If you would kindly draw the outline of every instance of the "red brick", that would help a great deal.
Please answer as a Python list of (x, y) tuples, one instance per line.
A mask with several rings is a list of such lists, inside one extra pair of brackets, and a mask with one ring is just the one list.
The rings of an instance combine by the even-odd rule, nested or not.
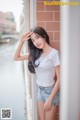
[(50, 45), (54, 48), (58, 50), (60, 50), (60, 42), (50, 42)]
[(47, 32), (49, 36), (49, 40), (52, 41), (53, 41), (53, 32)]
[(36, 8), (37, 6), (37, 11), (44, 11), (44, 6), (45, 8), (44, 3), (45, 2), (37, 2)]
[(60, 11), (60, 6), (52, 5), (53, 6), (47, 5), (46, 6), (46, 11)]
[(56, 21), (60, 21), (60, 12), (54, 12), (54, 20)]
[(46, 22), (46, 30), (49, 31), (60, 31), (60, 22)]
[(53, 21), (53, 12), (37, 12), (37, 21)]
[(39, 26), (44, 28), (45, 27), (44, 24), (46, 23), (42, 22), (37, 22), (37, 26)]
[(56, 40), (60, 40), (60, 32), (54, 32), (54, 42)]

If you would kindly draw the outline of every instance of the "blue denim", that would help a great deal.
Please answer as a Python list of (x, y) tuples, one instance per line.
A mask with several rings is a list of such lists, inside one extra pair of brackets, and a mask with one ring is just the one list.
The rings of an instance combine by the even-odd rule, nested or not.
[[(38, 86), (38, 91), (37, 100), (40, 101), (45, 102), (48, 98), (50, 96), (51, 92), (54, 87), (54, 85), (53, 85), (49, 87), (46, 87)], [(59, 105), (60, 101), (60, 92), (59, 90), (53, 99), (52, 104), (55, 105)]]

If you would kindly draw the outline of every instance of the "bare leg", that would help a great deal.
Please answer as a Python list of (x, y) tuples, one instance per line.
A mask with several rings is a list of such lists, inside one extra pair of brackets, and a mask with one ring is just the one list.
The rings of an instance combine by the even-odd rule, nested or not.
[(44, 120), (55, 120), (56, 118), (56, 114), (57, 106), (52, 105), (52, 107), (50, 111), (46, 111), (45, 113), (45, 117), (46, 119)]
[(44, 102), (38, 102), (38, 107), (40, 118), (40, 120), (45, 120), (45, 116), (44, 107)]

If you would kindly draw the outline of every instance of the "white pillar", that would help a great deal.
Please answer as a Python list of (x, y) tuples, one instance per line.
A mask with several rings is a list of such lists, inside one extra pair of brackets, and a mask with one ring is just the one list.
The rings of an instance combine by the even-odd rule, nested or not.
[[(31, 79), (32, 77), (31, 81), (32, 85), (32, 116), (33, 120), (37, 120), (37, 88), (36, 79), (36, 75), (34, 74), (30, 75), (32, 76)], [(36, 24), (36, 0), (30, 0), (30, 28), (33, 28)]]
[(24, 16), (25, 14), (24, 19), (24, 23), (25, 21), (24, 25), (25, 23), (24, 30), (26, 32), (28, 32), (30, 28), (30, 1), (28, 0), (24, 0)]
[[(80, 50), (80, 6), (62, 6), (61, 9), (61, 38), (60, 36), (61, 42), (61, 95), (60, 112), (60, 120), (80, 120), (80, 93), (79, 95), (80, 87), (80, 52), (79, 54)], [(72, 0), (61, 0), (61, 2), (70, 2), (74, 0)], [(78, 2), (80, 1), (78, 0), (77, 0)]]
[[(24, 61), (24, 66), (25, 80), (25, 86), (26, 90), (25, 88), (26, 92), (26, 114), (27, 120), (32, 120), (32, 116), (31, 105), (30, 90), (30, 77), (31, 79), (30, 74), (28, 70), (28, 66), (27, 68), (28, 61)], [(28, 0), (24, 0), (24, 32), (29, 32), (30, 28), (30, 1)], [(24, 48), (24, 53), (27, 53), (28, 52), (28, 48), (27, 41), (26, 41), (23, 48)]]
[[(30, 74), (30, 72), (28, 70), (27, 65), (25, 60), (25, 76), (26, 90), (26, 101), (27, 105), (26, 103), (27, 113), (27, 119), (30, 120), (37, 120), (37, 91), (36, 80), (36, 76), (32, 74)], [(24, 18), (25, 16), (24, 21), (24, 32), (27, 32), (36, 25), (36, 0), (24, 0)], [(28, 47), (26, 51), (26, 47), (27, 41), (24, 48), (25, 50), (24, 51), (28, 52)], [(31, 91), (32, 93), (32, 97), (31, 99), (30, 90), (33, 90)]]

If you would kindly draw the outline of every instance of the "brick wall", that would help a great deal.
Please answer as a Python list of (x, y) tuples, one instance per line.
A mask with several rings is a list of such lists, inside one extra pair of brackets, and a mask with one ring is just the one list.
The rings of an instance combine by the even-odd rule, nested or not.
[[(60, 6), (52, 5), (53, 6), (49, 5), (44, 5), (44, 0), (36, 0), (36, 11), (37, 21), (37, 25), (43, 27), (45, 29), (46, 29), (47, 32), (50, 38), (50, 45), (55, 48), (59, 50), (60, 50)], [(56, 120), (59, 120), (59, 106), (57, 107)], [(46, 0), (47, 2), (51, 1), (51, 2), (54, 0)], [(40, 118), (38, 119), (40, 120)]]
[[(37, 25), (42, 27), (46, 29), (50, 37), (50, 42), (51, 46), (59, 50), (60, 50), (60, 6), (53, 5), (55, 6), (51, 5), (53, 6), (48, 5), (44, 5), (44, 0), (37, 0), (36, 6), (37, 8), (36, 7), (37, 12), (36, 10), (37, 20)], [(53, 1), (51, 0), (46, 0), (49, 1)]]

